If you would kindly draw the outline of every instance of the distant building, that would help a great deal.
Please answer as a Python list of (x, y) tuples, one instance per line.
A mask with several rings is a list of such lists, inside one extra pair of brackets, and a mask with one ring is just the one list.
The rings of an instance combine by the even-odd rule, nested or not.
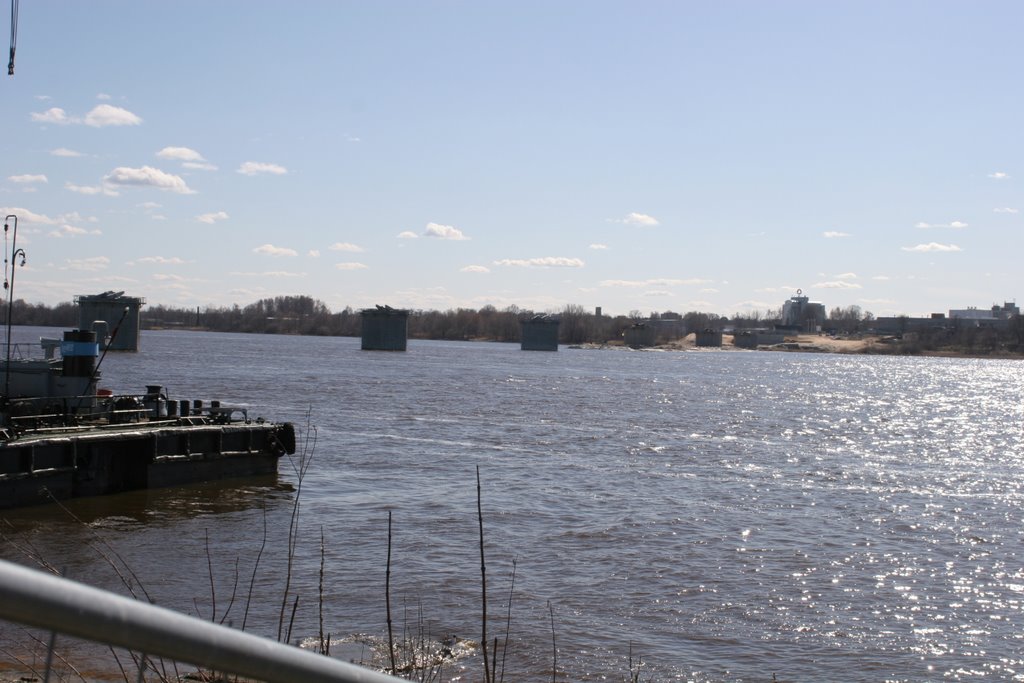
[(820, 330), (826, 318), (825, 304), (810, 301), (808, 297), (802, 295), (802, 290), (798, 289), (796, 296), (792, 297), (783, 304), (781, 326), (788, 329), (813, 332)]
[(1002, 320), (1007, 320), (1014, 316), (1019, 316), (1020, 312), (1019, 308), (1014, 302), (1005, 302), (1001, 307), (995, 304), (989, 309), (979, 309), (974, 307), (970, 307), (966, 309), (951, 309), (949, 312), (949, 318), (954, 319), (977, 320), (983, 321)]

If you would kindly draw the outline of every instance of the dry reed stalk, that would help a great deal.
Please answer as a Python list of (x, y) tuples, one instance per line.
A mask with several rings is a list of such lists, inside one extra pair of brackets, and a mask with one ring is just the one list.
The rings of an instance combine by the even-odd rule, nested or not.
[(486, 572), (484, 545), (484, 536), (482, 510), (482, 499), (479, 464), (476, 468), (478, 521), (479, 529), (479, 545), (482, 593), (481, 598), (482, 621), (481, 626), (481, 646), (484, 665), (484, 679), (486, 683), (494, 683), (489, 666), (487, 648), (487, 595)]
[(388, 534), (387, 551), (386, 574), (385, 588), (386, 610), (386, 618), (387, 622), (391, 669), (392, 674), (396, 674), (396, 663), (394, 642), (393, 627), (391, 613), (390, 585), (391, 569), (392, 535), (392, 511), (388, 511)]

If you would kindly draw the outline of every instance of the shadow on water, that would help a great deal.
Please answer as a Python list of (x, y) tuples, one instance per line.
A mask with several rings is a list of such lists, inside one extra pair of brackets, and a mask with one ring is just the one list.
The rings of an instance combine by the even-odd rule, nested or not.
[(0, 516), (7, 528), (24, 528), (55, 523), (66, 523), (75, 519), (86, 524), (99, 523), (111, 519), (145, 525), (156, 522), (189, 519), (207, 515), (217, 515), (255, 510), (278, 503), (289, 504), (296, 489), (290, 482), (282, 481), (278, 473), (251, 477), (165, 488), (142, 490), (64, 501), (58, 503), (4, 511)]

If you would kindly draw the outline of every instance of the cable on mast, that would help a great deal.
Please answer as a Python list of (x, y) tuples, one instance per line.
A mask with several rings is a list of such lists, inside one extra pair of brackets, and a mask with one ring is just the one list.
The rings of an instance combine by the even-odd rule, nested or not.
[(8, 75), (14, 75), (14, 68), (16, 47), (17, 35), (17, 27), (19, 7), (19, 0), (11, 0), (11, 26), (10, 49), (10, 55), (8, 67)]

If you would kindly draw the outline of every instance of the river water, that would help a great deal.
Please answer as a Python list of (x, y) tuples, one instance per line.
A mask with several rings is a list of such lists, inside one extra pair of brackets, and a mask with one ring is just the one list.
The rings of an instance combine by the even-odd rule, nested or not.
[[(101, 385), (130, 392), (161, 382), (173, 398), (200, 398), (247, 406), (252, 417), (296, 421), (308, 437), (309, 468), (300, 486), (293, 460), (283, 460), (278, 477), (121, 495), (0, 513), (0, 557), (28, 564), (39, 555), (73, 578), (126, 593), (114, 564), (132, 568), (127, 583), (162, 605), (276, 638), (282, 616), (289, 521), (296, 495), (300, 502), (299, 531), (284, 628), (298, 593), (291, 641), (330, 632), (337, 651), (370, 653), (386, 634), (385, 586), (389, 512), (392, 516), (391, 602), (396, 636), (480, 640), (481, 584), (477, 489), (479, 467), (488, 588), (489, 638), (510, 633), (504, 668), (507, 681), (583, 680), (627, 680), (631, 663), (643, 662), (643, 681), (871, 681), (1024, 680), (1024, 364), (1013, 361), (718, 351), (661, 352), (561, 349), (557, 353), (521, 352), (517, 345), (412, 341), (406, 353), (362, 352), (357, 339), (144, 331), (140, 353), (107, 355)], [(65, 642), (89, 680), (116, 672), (109, 659)], [(475, 654), (446, 664), (441, 680), (482, 680), (480, 658)], [(0, 625), (8, 657), (22, 633), (14, 626)], [(38, 338), (39, 329), (15, 328), (17, 337)], [(322, 536), (325, 584), (319, 588)]]

